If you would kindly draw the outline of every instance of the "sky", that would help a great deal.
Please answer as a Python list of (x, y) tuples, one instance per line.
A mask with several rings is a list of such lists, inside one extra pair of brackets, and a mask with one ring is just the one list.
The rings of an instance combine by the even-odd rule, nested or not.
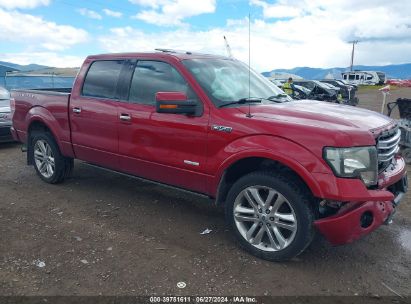
[(327, 68), (332, 67), (348, 67), (350, 60), (352, 39), (361, 41), (356, 45), (355, 64), (372, 65), (411, 63), (411, 0), (280, 0), (274, 1), (254, 0), (81, 0), (0, 0), (0, 60), (21, 64), (35, 63), (59, 67), (79, 67), (87, 55), (103, 53), (152, 51), (156, 48), (166, 48), (227, 55), (223, 36), (226, 36), (234, 57), (248, 63), (249, 53), (249, 24), (251, 29), (250, 42), (251, 67), (261, 72), (275, 69), (302, 66)]

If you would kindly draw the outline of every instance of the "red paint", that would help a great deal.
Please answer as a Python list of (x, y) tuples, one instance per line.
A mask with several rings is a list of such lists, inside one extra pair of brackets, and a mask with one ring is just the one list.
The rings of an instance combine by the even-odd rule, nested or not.
[[(339, 245), (352, 242), (357, 239), (371, 232), (383, 224), (393, 210), (392, 205), (390, 201), (383, 202), (373, 201), (368, 201), (370, 202), (361, 203), (353, 209), (351, 209), (345, 213), (332, 216), (314, 222), (315, 227), (324, 235), (331, 244), (335, 245)], [(362, 228), (360, 224), (360, 220), (364, 212), (370, 212), (373, 216), (373, 220), (370, 226), (366, 228)]]
[[(379, 176), (379, 189), (368, 190), (359, 179), (336, 178), (322, 157), (324, 146), (345, 147), (375, 145), (375, 137), (382, 131), (393, 127), (395, 123), (392, 119), (374, 112), (356, 108), (321, 102), (294, 102), (270, 105), (251, 105), (251, 117), (247, 117), (248, 105), (231, 108), (218, 108), (214, 106), (200, 86), (180, 61), (185, 59), (214, 57), (203, 55), (175, 54), (160, 53), (146, 54), (129, 53), (125, 54), (91, 56), (86, 59), (75, 81), (71, 94), (49, 94), (33, 91), (11, 91), (15, 102), (12, 133), (15, 139), (26, 142), (30, 124), (37, 121), (46, 125), (54, 136), (63, 154), (124, 172), (209, 195), (215, 197), (224, 171), (239, 160), (251, 157), (259, 157), (275, 160), (294, 170), (318, 198), (348, 202), (352, 207), (342, 214), (316, 221), (315, 225), (331, 242), (338, 244), (352, 241), (378, 227), (390, 213), (393, 194), (386, 188), (400, 180), (405, 173), (405, 163), (399, 156), (394, 169)], [(169, 63), (183, 76), (196, 94), (203, 107), (202, 115), (196, 116), (160, 113), (156, 112), (155, 106), (85, 97), (81, 96), (83, 81), (91, 63), (98, 59), (158, 60)], [(364, 229), (359, 226), (359, 217), (365, 210), (375, 213), (375, 220), (369, 228)], [(158, 99), (182, 101), (187, 98), (182, 93), (158, 94)], [(233, 128), (231, 132), (215, 131), (212, 126), (225, 126)], [(131, 117), (129, 121), (120, 120), (119, 116), (125, 114)], [(81, 108), (81, 113), (72, 112), (76, 108)]]

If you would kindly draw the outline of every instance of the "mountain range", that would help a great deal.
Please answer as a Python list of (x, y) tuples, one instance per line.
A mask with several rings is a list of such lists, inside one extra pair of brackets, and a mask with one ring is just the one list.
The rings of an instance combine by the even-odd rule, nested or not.
[[(330, 73), (336, 78), (341, 78), (341, 73), (349, 70), (349, 68), (343, 68), (339, 67), (331, 68), (325, 68), (298, 67), (291, 69), (275, 69), (269, 72), (263, 72), (262, 74), (267, 77), (269, 77), (271, 73), (275, 72), (280, 73), (294, 74), (302, 77), (306, 79), (323, 79)], [(359, 65), (353, 66), (353, 70), (378, 71), (384, 72), (387, 76), (388, 79), (411, 79), (411, 63), (407, 63), (405, 64), (394, 65), (378, 66), (371, 66)]]
[(42, 69), (49, 68), (48, 66), (35, 64), (23, 65), (15, 64), (10, 62), (0, 61), (0, 66), (2, 66), (6, 69), (8, 67), (13, 69), (14, 70), (21, 71), (23, 72), (37, 70)]
[[(329, 68), (296, 67), (291, 69), (275, 69), (271, 71), (262, 73), (264, 76), (269, 77), (271, 73), (275, 72), (280, 73), (294, 74), (302, 77), (306, 79), (323, 79), (330, 73), (336, 78), (341, 78), (341, 72), (347, 71), (350, 69), (341, 67)], [(373, 66), (357, 65), (352, 68), (355, 70), (361, 70), (380, 71), (386, 73), (388, 79), (411, 79), (411, 63), (404, 64), (379, 66)], [(25, 72), (33, 71), (46, 70), (50, 71), (51, 67), (37, 64), (21, 65), (9, 62), (0, 61), (0, 72), (10, 70)]]

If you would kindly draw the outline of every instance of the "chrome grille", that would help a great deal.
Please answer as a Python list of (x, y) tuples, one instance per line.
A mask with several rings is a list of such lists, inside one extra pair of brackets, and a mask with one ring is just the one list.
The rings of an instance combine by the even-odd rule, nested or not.
[(378, 156), (379, 167), (381, 171), (386, 168), (390, 164), (392, 160), (399, 150), (399, 143), (401, 139), (401, 130), (397, 127), (390, 130), (382, 133), (378, 138), (377, 142)]

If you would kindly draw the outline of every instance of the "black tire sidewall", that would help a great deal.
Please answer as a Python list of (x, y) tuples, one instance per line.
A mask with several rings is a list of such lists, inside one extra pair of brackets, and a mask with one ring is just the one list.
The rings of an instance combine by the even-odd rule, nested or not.
[[(31, 149), (33, 164), (36, 172), (41, 179), (46, 182), (52, 184), (56, 183), (61, 182), (64, 177), (65, 169), (65, 159), (61, 154), (59, 149), (52, 135), (48, 133), (34, 133), (31, 137), (31, 145), (32, 145)], [(55, 169), (53, 175), (48, 178), (42, 175), (37, 167), (34, 158), (34, 149), (35, 143), (40, 140), (44, 140), (50, 147), (52, 151), (54, 157), (55, 163)]]
[[(256, 172), (247, 175), (239, 179), (231, 188), (227, 197), (225, 212), (227, 223), (234, 233), (240, 245), (252, 254), (263, 259), (273, 261), (283, 261), (288, 260), (296, 256), (306, 249), (313, 239), (314, 233), (313, 222), (314, 216), (309, 204), (311, 203), (309, 197), (299, 189), (295, 184), (284, 178), (276, 176), (272, 173)], [(258, 185), (272, 188), (279, 192), (288, 200), (294, 211), (297, 219), (297, 232), (291, 244), (282, 250), (274, 252), (267, 252), (256, 248), (250, 244), (243, 237), (238, 230), (235, 223), (233, 214), (234, 202), (240, 192), (248, 187)]]

